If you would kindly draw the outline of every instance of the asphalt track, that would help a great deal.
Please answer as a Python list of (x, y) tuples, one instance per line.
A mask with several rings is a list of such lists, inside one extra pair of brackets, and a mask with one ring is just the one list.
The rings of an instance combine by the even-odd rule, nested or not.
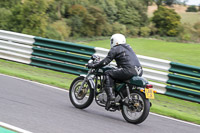
[(200, 130), (200, 125), (195, 125), (182, 122), (166, 118), (151, 114), (148, 117), (144, 122), (138, 125), (128, 124), (123, 118), (120, 112), (109, 112), (104, 110), (104, 108), (97, 106), (95, 102), (85, 110), (81, 110), (77, 109), (70, 103), (69, 97), (67, 91), (57, 89), (52, 87), (39, 84), (6, 76), (0, 74), (0, 122), (4, 122), (12, 125), (26, 130), (35, 133), (198, 133)]

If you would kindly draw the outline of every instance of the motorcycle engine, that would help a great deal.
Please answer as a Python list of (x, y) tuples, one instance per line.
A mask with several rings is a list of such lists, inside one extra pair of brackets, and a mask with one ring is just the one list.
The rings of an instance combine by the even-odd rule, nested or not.
[(104, 92), (103, 92), (98, 95), (97, 96), (97, 100), (101, 101), (100, 102), (100, 103), (105, 104), (106, 104), (107, 100), (107, 94)]

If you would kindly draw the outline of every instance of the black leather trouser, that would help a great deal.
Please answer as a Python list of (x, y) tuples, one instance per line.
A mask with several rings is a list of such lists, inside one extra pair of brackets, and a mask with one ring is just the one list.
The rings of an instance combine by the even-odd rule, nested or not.
[(127, 80), (133, 77), (134, 76), (142, 76), (143, 72), (142, 68), (137, 67), (133, 68), (135, 67), (131, 68), (120, 68), (108, 70), (105, 73), (105, 86), (108, 87), (112, 87), (114, 83), (114, 80)]

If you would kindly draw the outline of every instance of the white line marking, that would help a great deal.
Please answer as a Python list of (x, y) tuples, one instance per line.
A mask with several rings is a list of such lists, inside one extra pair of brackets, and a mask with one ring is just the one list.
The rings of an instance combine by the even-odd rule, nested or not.
[[(2, 74), (0, 74), (0, 75), (9, 77), (20, 80), (34, 83), (40, 85), (47, 87), (48, 87), (58, 90), (66, 92), (70, 92), (67, 90), (66, 90), (56, 87), (44, 84), (33, 81), (28, 80), (16, 77)], [(191, 125), (200, 127), (200, 125), (188, 122), (181, 120), (180, 120), (173, 118), (161, 115), (150, 112), (151, 115), (153, 115), (161, 117), (172, 120), (180, 122)]]
[(195, 126), (200, 127), (200, 125), (189, 122), (177, 119), (165, 116), (154, 113), (150, 112), (151, 115), (153, 115), (161, 117), (172, 120), (180, 122), (191, 125)]
[(6, 123), (0, 122), (0, 126), (7, 128), (20, 133), (33, 133), (28, 131), (27, 131), (23, 129), (10, 125)]

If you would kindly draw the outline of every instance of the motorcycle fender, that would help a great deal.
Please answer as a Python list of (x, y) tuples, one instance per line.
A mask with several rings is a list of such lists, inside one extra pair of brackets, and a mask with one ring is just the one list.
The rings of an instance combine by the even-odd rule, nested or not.
[[(93, 90), (95, 87), (95, 81), (94, 83), (93, 79), (89, 78), (88, 80), (91, 87)], [(87, 75), (81, 74), (83, 75), (79, 75), (85, 78)]]

